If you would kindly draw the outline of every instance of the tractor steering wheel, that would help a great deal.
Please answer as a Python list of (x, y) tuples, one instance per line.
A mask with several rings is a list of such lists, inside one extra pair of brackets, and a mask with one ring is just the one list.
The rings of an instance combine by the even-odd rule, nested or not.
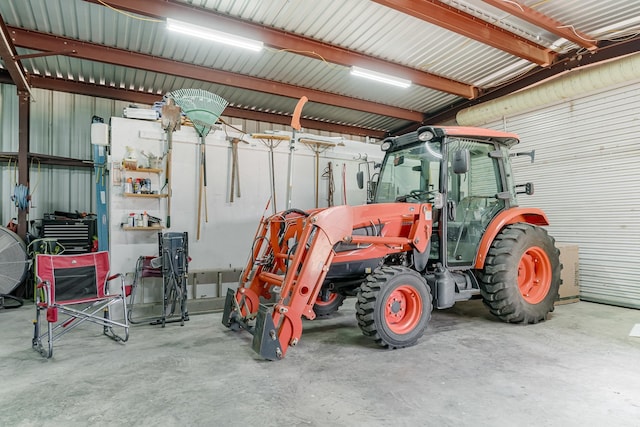
[[(414, 199), (419, 202), (432, 202), (434, 201), (436, 190), (412, 190), (409, 194), (397, 197), (396, 201), (402, 202), (406, 202), (408, 198)], [(428, 197), (422, 197), (426, 195)]]

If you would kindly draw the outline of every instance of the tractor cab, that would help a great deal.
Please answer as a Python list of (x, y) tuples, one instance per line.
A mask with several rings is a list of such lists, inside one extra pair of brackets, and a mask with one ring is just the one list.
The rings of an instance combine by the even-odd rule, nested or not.
[(430, 263), (440, 262), (449, 269), (467, 269), (474, 264), (480, 242), (488, 225), (500, 212), (517, 205), (515, 186), (512, 177), (509, 148), (518, 142), (516, 135), (486, 129), (450, 127), (422, 127), (415, 132), (384, 140), (381, 147), (385, 154), (372, 203), (402, 202), (411, 203), (431, 203), (433, 207), (433, 218), (434, 224), (430, 257)]

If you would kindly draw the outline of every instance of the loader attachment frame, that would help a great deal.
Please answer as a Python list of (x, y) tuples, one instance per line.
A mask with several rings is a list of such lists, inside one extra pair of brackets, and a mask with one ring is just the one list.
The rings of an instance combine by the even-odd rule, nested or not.
[[(252, 348), (262, 357), (269, 360), (277, 360), (284, 357), (289, 346), (294, 346), (299, 342), (302, 332), (302, 318), (315, 319), (313, 308), (331, 264), (342, 257), (348, 259), (357, 250), (358, 258), (383, 259), (390, 254), (413, 251), (423, 253), (428, 249), (432, 228), (432, 213), (430, 204), (384, 203), (375, 205), (342, 206), (306, 211), (291, 209), (276, 214), (262, 220), (256, 233), (248, 262), (241, 275), (238, 289), (227, 292), (222, 323), (233, 330), (244, 329), (253, 334)], [(338, 243), (353, 245), (355, 251), (336, 253), (335, 248)], [(367, 235), (354, 234), (354, 229), (369, 227), (372, 232)]]

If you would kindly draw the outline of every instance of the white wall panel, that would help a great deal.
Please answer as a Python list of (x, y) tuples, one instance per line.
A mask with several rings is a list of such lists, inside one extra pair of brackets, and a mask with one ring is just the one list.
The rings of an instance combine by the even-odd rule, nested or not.
[[(207, 171), (207, 201), (209, 221), (205, 223), (203, 211), (201, 221), (201, 237), (197, 240), (199, 173), (199, 147), (197, 134), (192, 127), (184, 126), (173, 135), (172, 168), (171, 228), (164, 231), (188, 232), (191, 271), (243, 269), (260, 219), (271, 196), (269, 151), (262, 141), (245, 136), (249, 144), (239, 143), (238, 148), (241, 194), (233, 203), (229, 202), (231, 159), (230, 143), (225, 140), (225, 132), (220, 130), (212, 131), (206, 139)], [(167, 199), (123, 197), (123, 185), (113, 185), (113, 179), (110, 186), (110, 245), (112, 270), (132, 274), (139, 255), (157, 255), (157, 230), (126, 230), (121, 227), (130, 213), (140, 214), (144, 211), (161, 218), (166, 226)], [(366, 200), (366, 192), (357, 188), (356, 175), (360, 158), (366, 155), (369, 160), (381, 161), (383, 154), (377, 145), (345, 140), (343, 146), (332, 147), (320, 154), (319, 169), (321, 175), (330, 160), (334, 165), (334, 205), (341, 205), (343, 196), (342, 170), (344, 165), (347, 203), (353, 205), (363, 204)], [(126, 153), (126, 145), (136, 148), (138, 163), (144, 163), (141, 150), (159, 155), (166, 149), (160, 123), (140, 120), (111, 118), (111, 165), (120, 163)], [(315, 207), (314, 187), (315, 159), (313, 151), (299, 142), (294, 153), (294, 164), (292, 202), (292, 208), (309, 209)], [(274, 151), (277, 211), (285, 210), (289, 151), (287, 141), (282, 141)], [(328, 179), (319, 179), (319, 207), (327, 207)], [(157, 189), (156, 182), (164, 183), (165, 176), (163, 172), (159, 177), (150, 175), (153, 189)], [(122, 176), (135, 178), (140, 172), (125, 171)], [(271, 206), (265, 215), (272, 215)], [(228, 131), (231, 136), (236, 136), (236, 132)]]
[(629, 307), (640, 308), (640, 193), (640, 143), (640, 82), (567, 101), (561, 104), (544, 107), (536, 111), (506, 118), (501, 122), (492, 123), (487, 126), (520, 134), (521, 142), (514, 151), (536, 150), (536, 162), (530, 165), (527, 157), (514, 158), (514, 169), (518, 183), (533, 181), (536, 193), (532, 196), (521, 195), (518, 200), (522, 206), (537, 206), (545, 210), (551, 223), (549, 230), (558, 242), (579, 245), (581, 299)]

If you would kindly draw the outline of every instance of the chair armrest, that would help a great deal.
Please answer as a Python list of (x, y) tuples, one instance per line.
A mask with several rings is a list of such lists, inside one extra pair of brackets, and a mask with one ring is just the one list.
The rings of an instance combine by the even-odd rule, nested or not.
[[(45, 280), (43, 281), (38, 281), (36, 288), (38, 290), (42, 290), (43, 292), (36, 291), (36, 305), (41, 307), (45, 307), (51, 305), (51, 285), (49, 281)], [(44, 302), (41, 298), (41, 296), (44, 296)]]
[(105, 287), (105, 294), (109, 294), (109, 283), (110, 281), (115, 279), (120, 278), (120, 289), (121, 295), (126, 296), (128, 296), (131, 292), (131, 286), (125, 286), (125, 282), (124, 277), (121, 273), (117, 273), (108, 277), (106, 280)]
[(117, 278), (120, 277), (122, 277), (122, 274), (120, 273), (119, 273), (112, 275), (107, 278), (107, 282)]

